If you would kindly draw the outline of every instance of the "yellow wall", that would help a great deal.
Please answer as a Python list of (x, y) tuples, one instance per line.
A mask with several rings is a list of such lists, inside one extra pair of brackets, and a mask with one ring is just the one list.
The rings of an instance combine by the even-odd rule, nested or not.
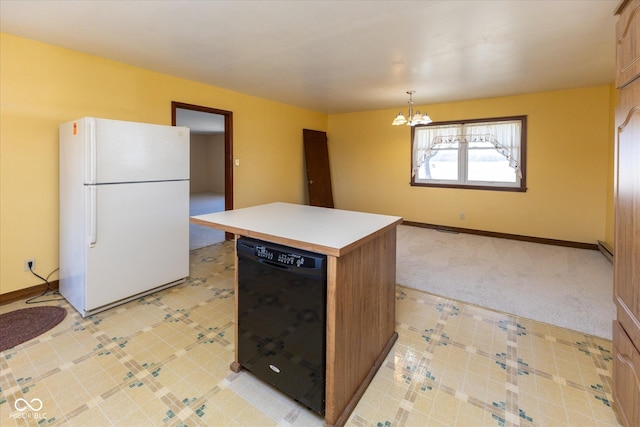
[[(403, 216), (405, 220), (442, 225), (578, 242), (595, 243), (606, 238), (612, 219), (608, 218), (608, 206), (612, 203), (611, 182), (612, 167), (611, 86), (588, 88), (424, 106), (417, 107), (439, 121), (521, 115), (528, 115), (527, 164), (527, 193), (417, 187), (410, 187), (410, 128), (406, 126), (390, 126), (398, 109), (329, 115), (329, 150), (336, 208), (367, 211)], [(460, 212), (465, 214), (465, 220), (458, 219)]]
[[(23, 270), (23, 260), (35, 257), (38, 274), (45, 276), (58, 267), (58, 124), (86, 116), (171, 125), (171, 100), (233, 111), (234, 157), (241, 160), (240, 166), (234, 169), (235, 206), (240, 207), (274, 201), (304, 203), (306, 194), (303, 163), (302, 128), (328, 130), (326, 115), (150, 71), (6, 34), (0, 34), (0, 294), (37, 285), (41, 281)], [(59, 277), (54, 273), (50, 280), (55, 280)]]
[[(171, 124), (171, 100), (233, 111), (234, 156), (242, 162), (234, 171), (235, 207), (241, 207), (274, 201), (305, 203), (306, 197), (301, 129), (306, 128), (328, 131), (330, 157), (335, 203), (340, 208), (400, 215), (412, 221), (588, 243), (604, 240), (613, 245), (613, 109), (618, 97), (612, 85), (597, 87), (418, 107), (438, 120), (449, 120), (518, 115), (528, 115), (528, 192), (519, 193), (410, 187), (410, 128), (389, 125), (398, 109), (345, 114), (327, 115), (277, 103), (5, 34), (0, 32), (0, 294), (40, 284), (39, 280), (23, 270), (23, 260), (35, 256), (38, 272), (45, 276), (58, 267), (58, 124), (84, 116), (90, 116), (164, 124)], [(459, 220), (458, 213), (465, 213), (466, 220)]]

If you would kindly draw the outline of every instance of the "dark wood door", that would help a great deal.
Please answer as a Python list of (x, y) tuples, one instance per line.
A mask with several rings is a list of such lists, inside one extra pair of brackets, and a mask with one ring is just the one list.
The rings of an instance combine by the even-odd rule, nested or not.
[(309, 200), (311, 206), (334, 208), (328, 153), (327, 137), (325, 132), (306, 129), (303, 129), (303, 138), (305, 154)]

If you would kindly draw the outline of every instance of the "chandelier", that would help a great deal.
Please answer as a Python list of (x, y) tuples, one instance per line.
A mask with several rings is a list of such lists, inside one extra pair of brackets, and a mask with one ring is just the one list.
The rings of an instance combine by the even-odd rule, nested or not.
[(406, 124), (412, 126), (431, 123), (432, 119), (425, 113), (423, 116), (417, 109), (415, 115), (413, 112), (413, 102), (412, 95), (416, 92), (413, 90), (405, 92), (410, 96), (409, 103), (409, 110), (408, 119), (400, 112), (397, 116), (392, 123), (392, 125), (399, 125)]

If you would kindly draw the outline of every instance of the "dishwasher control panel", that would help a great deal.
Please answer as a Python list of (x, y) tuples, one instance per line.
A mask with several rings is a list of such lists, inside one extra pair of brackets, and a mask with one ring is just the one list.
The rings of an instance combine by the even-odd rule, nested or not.
[(255, 255), (259, 258), (277, 262), (281, 264), (295, 266), (299, 268), (315, 268), (316, 264), (314, 259), (308, 258), (300, 254), (283, 252), (276, 249), (258, 245), (255, 248)]

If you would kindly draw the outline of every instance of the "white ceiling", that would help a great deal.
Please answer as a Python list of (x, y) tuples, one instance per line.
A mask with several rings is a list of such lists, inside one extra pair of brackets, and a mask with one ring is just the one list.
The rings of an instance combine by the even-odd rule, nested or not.
[(609, 84), (613, 82), (615, 65), (614, 12), (619, 0), (385, 1), (188, 1), (28, 1), (0, 0), (0, 31), (188, 79), (321, 112), (336, 113), (406, 107), (408, 89), (417, 90), (414, 99), (417, 105)]

